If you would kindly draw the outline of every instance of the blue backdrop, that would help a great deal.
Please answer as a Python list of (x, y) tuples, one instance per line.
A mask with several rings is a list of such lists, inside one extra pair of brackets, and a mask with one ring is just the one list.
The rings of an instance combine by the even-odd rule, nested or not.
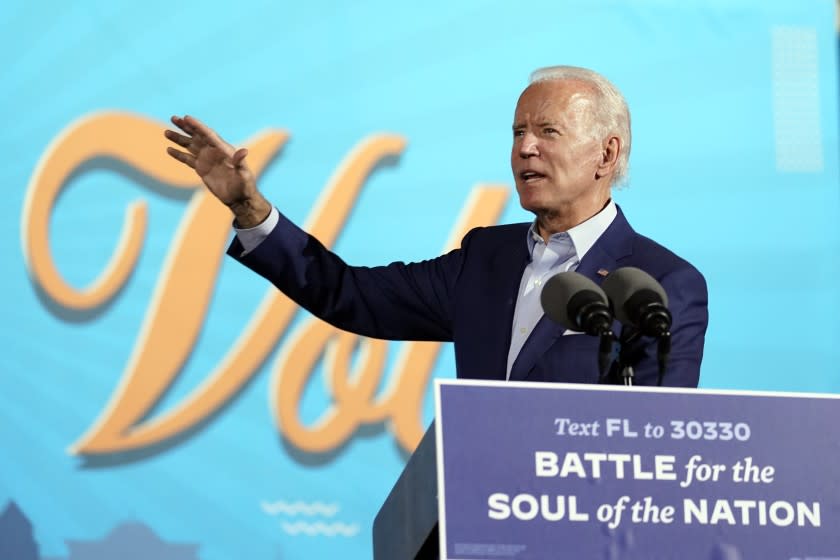
[[(170, 114), (193, 113), (234, 143), (243, 143), (265, 129), (284, 129), (291, 137), (263, 171), (260, 186), (276, 205), (301, 224), (307, 220), (335, 169), (361, 140), (377, 132), (397, 135), (409, 142), (401, 157), (371, 173), (334, 245), (340, 255), (357, 265), (420, 259), (440, 254), (476, 184), (506, 185), (510, 192), (499, 222), (529, 220), (517, 204), (509, 169), (510, 127), (515, 101), (533, 68), (556, 64), (587, 66), (602, 72), (624, 92), (631, 108), (634, 135), (630, 186), (615, 194), (636, 230), (660, 241), (695, 264), (709, 280), (710, 322), (701, 382), (704, 387), (829, 392), (840, 390), (840, 291), (837, 51), (834, 2), (566, 0), (519, 4), (507, 2), (425, 2), (422, 7), (388, 2), (145, 2), (14, 2), (0, 7), (0, 35), (3, 180), (7, 203), (0, 207), (2, 255), (0, 346), (0, 541), (31, 523), (30, 558), (98, 558), (127, 546), (138, 554), (186, 558), (369, 558), (371, 520), (403, 466), (409, 448), (394, 438), (389, 420), (364, 422), (319, 451), (276, 425), (277, 360), (289, 353), (309, 316), (299, 311), (254, 375), (204, 421), (177, 435), (127, 450), (86, 455), (71, 447), (94, 425), (127, 372), (193, 191), (156, 176), (155, 155), (166, 148), (162, 134), (149, 141), (133, 127), (97, 128), (77, 143), (62, 143), (81, 123), (100, 122), (111, 111), (164, 126)], [(265, 282), (225, 259), (195, 343), (164, 398), (141, 416), (146, 420), (173, 410), (221, 363), (267, 293)], [(59, 195), (48, 213), (48, 254), (63, 281), (80, 291), (96, 279), (116, 251), (129, 203), (145, 202), (148, 222), (136, 262), (112, 298), (80, 309), (59, 302), (32, 264), (28, 212), (41, 208), (33, 197), (48, 168), (68, 164)], [(299, 420), (310, 427), (323, 419), (335, 397), (326, 367), (319, 363), (299, 396)], [(391, 378), (401, 344), (389, 344), (380, 395), (402, 382)], [(451, 378), (455, 366), (450, 347), (444, 347), (431, 375)], [(129, 146), (137, 161), (90, 147), (113, 143)], [(430, 388), (418, 403), (424, 424), (433, 417)]]

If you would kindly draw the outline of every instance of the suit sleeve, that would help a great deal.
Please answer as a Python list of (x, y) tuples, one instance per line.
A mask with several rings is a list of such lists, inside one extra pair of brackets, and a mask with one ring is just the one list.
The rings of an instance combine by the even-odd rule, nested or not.
[[(705, 279), (696, 269), (686, 263), (685, 266), (673, 270), (658, 279), (668, 295), (669, 307), (673, 317), (671, 332), (671, 350), (662, 385), (674, 387), (697, 387), (699, 383), (700, 369), (708, 320), (708, 297)], [(657, 340), (644, 336), (634, 350), (633, 362), (637, 364), (635, 382), (639, 385), (656, 385), (658, 377)]]
[(256, 248), (244, 255), (240, 242), (235, 239), (228, 251), (229, 255), (267, 279), (291, 299), (314, 315), (339, 328), (365, 336), (395, 340), (421, 340), (452, 341), (453, 289), (462, 265), (462, 250), (458, 249), (435, 259), (414, 263), (395, 262), (387, 266), (373, 267), (350, 266), (311, 236), (296, 226), (281, 213), (279, 222), (268, 237)]

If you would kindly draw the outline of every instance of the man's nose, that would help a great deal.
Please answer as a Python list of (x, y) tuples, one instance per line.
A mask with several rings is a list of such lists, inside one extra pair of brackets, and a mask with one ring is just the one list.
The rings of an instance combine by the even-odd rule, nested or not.
[(521, 158), (526, 158), (539, 155), (539, 150), (536, 136), (529, 132), (525, 132), (521, 138), (519, 146), (519, 154)]

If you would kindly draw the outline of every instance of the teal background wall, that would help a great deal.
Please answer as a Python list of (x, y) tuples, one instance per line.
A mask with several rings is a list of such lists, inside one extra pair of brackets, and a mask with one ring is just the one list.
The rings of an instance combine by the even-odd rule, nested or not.
[[(587, 66), (605, 74), (625, 93), (631, 109), (634, 135), (630, 186), (615, 194), (634, 227), (693, 262), (707, 276), (711, 313), (701, 385), (710, 388), (828, 392), (840, 391), (840, 269), (837, 40), (834, 2), (565, 0), (523, 4), (487, 1), (403, 3), (273, 2), (10, 2), (0, 7), (0, 149), (4, 202), (0, 207), (0, 317), (0, 510), (13, 501), (30, 521), (40, 558), (87, 558), (74, 542), (99, 542), (115, 551), (130, 541), (136, 551), (156, 540), (199, 546), (172, 554), (212, 560), (231, 558), (370, 558), (372, 518), (404, 465), (406, 453), (394, 440), (386, 421), (362, 427), (341, 445), (318, 455), (295, 447), (278, 431), (269, 403), (272, 365), (306, 314), (301, 312), (251, 382), (201, 428), (145, 453), (85, 459), (67, 450), (96, 420), (126, 369), (158, 277), (188, 200), (188, 193), (150, 186), (142, 172), (100, 161), (81, 167), (67, 181), (51, 215), (50, 247), (59, 272), (72, 286), (83, 287), (97, 276), (116, 246), (127, 203), (145, 200), (150, 220), (140, 259), (124, 288), (106, 305), (86, 314), (64, 310), (41, 291), (23, 256), (22, 219), (28, 184), (52, 142), (80, 118), (112, 109), (165, 123), (171, 114), (193, 113), (236, 144), (267, 128), (286, 129), (292, 138), (260, 178), (263, 192), (290, 217), (303, 223), (337, 165), (360, 140), (378, 131), (402, 135), (409, 145), (398, 161), (371, 174), (335, 247), (345, 259), (358, 265), (427, 258), (439, 254), (474, 185), (506, 184), (512, 191), (499, 222), (528, 221), (516, 200), (509, 168), (510, 126), (516, 100), (533, 68), (556, 64)], [(175, 383), (151, 414), (174, 406), (220, 362), (266, 292), (266, 283), (226, 258), (198, 341)], [(301, 399), (301, 421), (314, 423), (333, 399), (317, 367)], [(451, 377), (455, 366), (450, 347), (434, 365), (433, 376)], [(424, 423), (432, 420), (430, 389), (422, 404)], [(401, 344), (392, 343), (387, 373)]]

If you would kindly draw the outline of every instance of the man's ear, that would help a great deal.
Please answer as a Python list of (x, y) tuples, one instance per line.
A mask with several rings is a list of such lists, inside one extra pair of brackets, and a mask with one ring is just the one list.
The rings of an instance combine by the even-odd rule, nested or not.
[(617, 136), (609, 136), (604, 142), (602, 146), (602, 152), (596, 172), (596, 178), (600, 178), (612, 174), (618, 161), (622, 146), (621, 141)]

